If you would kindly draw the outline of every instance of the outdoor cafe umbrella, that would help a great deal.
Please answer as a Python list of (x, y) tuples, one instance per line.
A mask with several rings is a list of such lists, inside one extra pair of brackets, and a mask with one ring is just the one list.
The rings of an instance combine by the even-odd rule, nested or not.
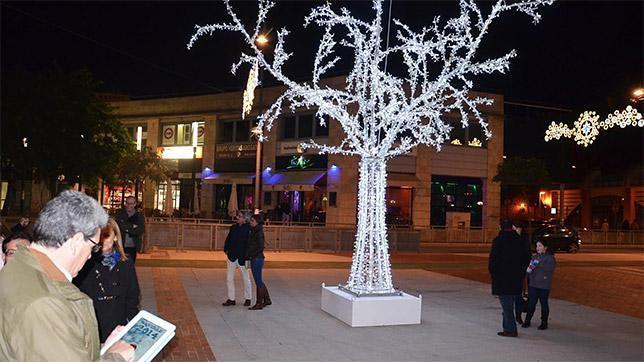
[(233, 216), (236, 211), (238, 210), (237, 191), (237, 187), (236, 183), (233, 183), (231, 193), (228, 204), (228, 212), (230, 216)]

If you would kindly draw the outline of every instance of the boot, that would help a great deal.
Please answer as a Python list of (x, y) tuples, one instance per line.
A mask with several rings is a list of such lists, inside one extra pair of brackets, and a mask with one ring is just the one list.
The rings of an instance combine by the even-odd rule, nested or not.
[(548, 320), (549, 314), (548, 312), (544, 312), (542, 308), (541, 319), (541, 323), (539, 327), (537, 328), (540, 330), (544, 330), (548, 328)]
[(263, 309), (264, 305), (263, 303), (264, 297), (264, 293), (265, 287), (258, 287), (256, 290), (256, 304), (248, 309), (251, 310), (259, 310)]
[(527, 312), (525, 320), (522, 325), (523, 328), (527, 328), (530, 327), (531, 323), (531, 320), (534, 314), (535, 310), (536, 309), (531, 309), (529, 308)]
[(271, 305), (272, 305), (272, 301), (271, 301), (269, 293), (265, 285), (263, 288), (264, 289), (264, 293), (263, 306), (265, 307)]

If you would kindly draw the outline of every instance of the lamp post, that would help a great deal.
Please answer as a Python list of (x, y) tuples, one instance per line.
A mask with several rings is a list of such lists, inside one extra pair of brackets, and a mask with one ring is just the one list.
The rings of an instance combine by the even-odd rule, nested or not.
[[(262, 145), (259, 139), (259, 135), (262, 131), (255, 126), (252, 131), (256, 138), (256, 154), (255, 177), (254, 207), (254, 213), (261, 213), (261, 169)], [(262, 113), (264, 100), (263, 101), (264, 72), (261, 66), (259, 70), (260, 74), (259, 105), (258, 115)], [(256, 43), (261, 48), (263, 48), (270, 42), (265, 34), (260, 34), (256, 39)]]
[(196, 174), (195, 169), (198, 140), (198, 122), (192, 122), (191, 126), (192, 134), (192, 143), (193, 149), (192, 166), (191, 168), (192, 172), (191, 177), (192, 175), (192, 197), (190, 203), (191, 207), (190, 208), (191, 215), (195, 210), (196, 186)]

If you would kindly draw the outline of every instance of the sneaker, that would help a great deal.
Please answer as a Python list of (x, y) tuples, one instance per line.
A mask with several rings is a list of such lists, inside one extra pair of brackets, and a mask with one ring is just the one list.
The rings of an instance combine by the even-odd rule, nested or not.
[(251, 301), (250, 299), (246, 299), (244, 303), (244, 307), (245, 306), (247, 307), (251, 305)]
[(508, 332), (502, 331), (504, 332), (498, 332), (497, 335), (505, 337), (518, 337), (518, 332)]
[(236, 302), (233, 300), (227, 299), (229, 300), (227, 300), (223, 303), (221, 304), (224, 306), (232, 306), (236, 305)]

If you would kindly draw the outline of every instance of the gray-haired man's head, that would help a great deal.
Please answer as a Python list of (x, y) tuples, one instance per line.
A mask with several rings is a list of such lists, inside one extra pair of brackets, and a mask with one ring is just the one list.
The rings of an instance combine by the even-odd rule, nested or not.
[(107, 224), (108, 215), (96, 200), (83, 193), (75, 191), (68, 190), (63, 192), (53, 199), (49, 201), (41, 211), (34, 228), (35, 242), (40, 245), (51, 248), (58, 248), (69, 239), (79, 232), (83, 234), (86, 238), (92, 237), (98, 230)]

